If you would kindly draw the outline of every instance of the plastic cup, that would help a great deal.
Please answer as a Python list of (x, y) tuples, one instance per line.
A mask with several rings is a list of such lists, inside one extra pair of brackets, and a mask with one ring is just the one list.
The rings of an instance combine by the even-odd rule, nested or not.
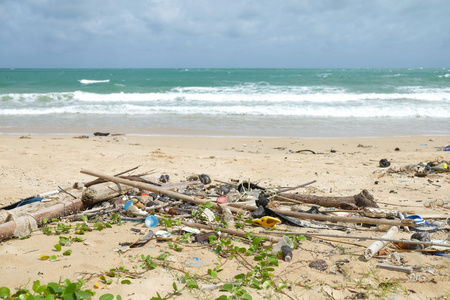
[(158, 226), (159, 220), (157, 216), (151, 214), (147, 216), (144, 222), (146, 226), (146, 227), (151, 228)]
[(130, 200), (126, 202), (124, 206), (124, 209), (126, 212), (133, 203), (133, 200)]

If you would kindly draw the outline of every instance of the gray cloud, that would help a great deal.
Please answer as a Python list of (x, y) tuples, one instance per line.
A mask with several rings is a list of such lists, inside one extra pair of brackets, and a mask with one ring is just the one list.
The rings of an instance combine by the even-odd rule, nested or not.
[(419, 67), (448, 67), (450, 61), (446, 52), (450, 49), (449, 18), (450, 6), (446, 0), (419, 1), (415, 0), (383, 1), (331, 0), (305, 1), (225, 1), (189, 0), (145, 1), (141, 0), (119, 1), (82, 0), (78, 1), (36, 0), (0, 0), (0, 67)]

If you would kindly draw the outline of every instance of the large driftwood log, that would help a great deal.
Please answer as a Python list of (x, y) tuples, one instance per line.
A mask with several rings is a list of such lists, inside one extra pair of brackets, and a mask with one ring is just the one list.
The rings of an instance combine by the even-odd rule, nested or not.
[(77, 212), (83, 208), (83, 203), (80, 199), (76, 199), (48, 207), (44, 209), (38, 211), (29, 215), (21, 216), (14, 220), (9, 221), (3, 224), (0, 224), (0, 240), (10, 238), (14, 235), (19, 231), (23, 233), (27, 231), (29, 232), (29, 228), (19, 228), (19, 224), (24, 224), (25, 227), (30, 225), (28, 218), (32, 218), (37, 225), (41, 225), (43, 218), (49, 219), (53, 218), (57, 218), (71, 214)]
[(325, 207), (349, 208), (358, 207), (373, 207), (378, 208), (379, 206), (375, 203), (374, 198), (368, 191), (364, 189), (358, 194), (353, 196), (337, 197), (329, 197), (312, 195), (281, 193), (277, 195), (282, 197), (296, 200), (304, 203), (313, 204)]

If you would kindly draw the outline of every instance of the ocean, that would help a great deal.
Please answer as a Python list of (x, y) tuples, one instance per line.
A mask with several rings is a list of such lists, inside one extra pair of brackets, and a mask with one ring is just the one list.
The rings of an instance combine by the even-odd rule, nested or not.
[(438, 69), (0, 69), (0, 133), (33, 134), (72, 134), (89, 135), (96, 131), (132, 135), (165, 136), (271, 137), (316, 138), (377, 137), (450, 135), (450, 68)]

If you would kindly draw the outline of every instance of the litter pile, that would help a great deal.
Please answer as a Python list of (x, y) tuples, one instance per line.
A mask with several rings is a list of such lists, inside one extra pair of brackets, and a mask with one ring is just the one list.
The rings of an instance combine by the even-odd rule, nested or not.
[[(408, 215), (399, 211), (379, 208), (373, 196), (365, 189), (356, 195), (343, 197), (324, 197), (299, 193), (294, 190), (313, 184), (314, 181), (292, 188), (269, 189), (250, 182), (212, 180), (207, 174), (192, 175), (185, 182), (171, 183), (169, 175), (163, 174), (156, 180), (150, 180), (145, 176), (149, 173), (129, 176), (123, 175), (135, 171), (135, 168), (112, 176), (86, 170), (80, 172), (96, 177), (96, 180), (83, 184), (78, 182), (71, 187), (27, 198), (2, 208), (0, 212), (0, 240), (25, 236), (42, 225), (44, 219), (61, 218), (72, 221), (82, 220), (82, 216), (98, 220), (108, 218), (113, 214), (119, 215), (122, 221), (144, 223), (147, 228), (155, 228), (170, 219), (178, 220), (177, 232), (190, 232), (194, 238), (193, 242), (208, 244), (211, 240), (220, 238), (223, 234), (242, 237), (251, 236), (277, 243), (274, 248), (274, 254), (278, 254), (286, 261), (293, 260), (293, 244), (288, 236), (302, 235), (308, 237), (332, 237), (340, 239), (376, 240), (364, 252), (364, 259), (369, 260), (388, 244), (405, 251), (424, 251), (448, 257), (450, 247), (445, 240), (433, 240), (430, 236), (433, 232), (450, 229), (447, 215), (435, 216), (435, 219), (424, 220), (419, 215)], [(161, 241), (171, 241), (176, 233), (160, 230), (154, 233), (150, 229), (149, 233), (134, 243), (120, 243), (118, 250), (124, 252), (133, 247), (141, 246), (154, 237)], [(351, 230), (374, 227), (378, 230), (387, 230), (386, 234), (380, 237), (349, 235)], [(400, 230), (413, 232), (409, 240), (394, 238)], [(317, 233), (319, 229), (344, 231), (346, 234)], [(411, 269), (398, 266), (381, 266), (382, 267), (408, 272)], [(243, 228), (236, 220), (244, 221), (253, 225)], [(303, 228), (302, 233), (294, 230), (299, 227)], [(441, 207), (449, 205), (442, 203)]]

